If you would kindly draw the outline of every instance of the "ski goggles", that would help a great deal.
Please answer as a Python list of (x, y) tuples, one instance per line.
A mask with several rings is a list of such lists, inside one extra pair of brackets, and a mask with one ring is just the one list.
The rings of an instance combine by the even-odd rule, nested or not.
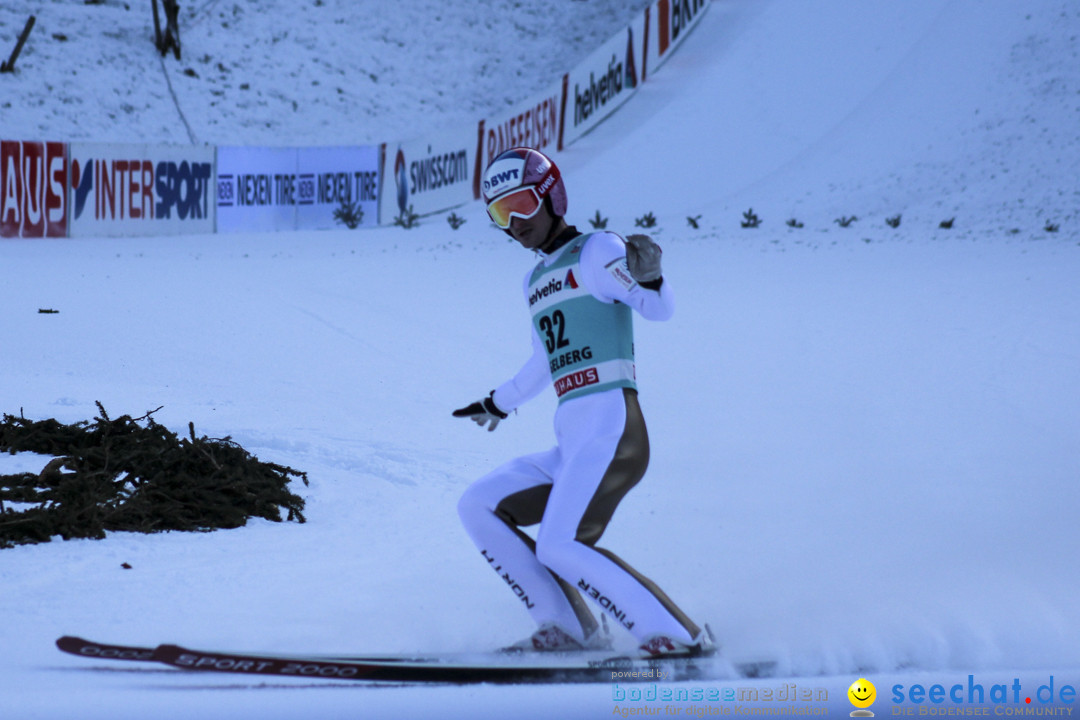
[(512, 218), (516, 217), (526, 220), (531, 218), (537, 214), (542, 204), (542, 201), (534, 186), (525, 186), (517, 189), (490, 202), (487, 207), (487, 211), (493, 222), (502, 229), (508, 229)]
[(507, 193), (491, 201), (487, 207), (487, 212), (495, 224), (502, 229), (508, 229), (512, 218), (516, 217), (526, 220), (531, 218), (537, 214), (542, 205), (542, 200), (560, 180), (560, 174), (555, 166), (551, 165), (547, 172), (537, 184), (524, 186)]

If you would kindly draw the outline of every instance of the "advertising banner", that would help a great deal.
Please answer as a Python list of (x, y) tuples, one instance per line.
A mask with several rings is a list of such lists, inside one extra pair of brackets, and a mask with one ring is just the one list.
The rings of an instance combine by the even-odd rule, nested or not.
[(550, 85), (544, 92), (519, 104), (509, 112), (479, 121), (473, 180), (474, 198), (480, 198), (480, 183), (483, 172), (492, 159), (505, 150), (518, 146), (535, 148), (549, 154), (562, 147), (559, 142), (565, 112), (567, 76), (563, 76), (560, 80)]
[(421, 216), (458, 206), (473, 200), (473, 153), (475, 149), (472, 125), (461, 129), (432, 138), (386, 145), (382, 197), (380, 203), (382, 223), (389, 224), (404, 213), (411, 212)]
[(0, 237), (42, 238), (67, 236), (67, 218), (66, 207), (67, 157), (65, 144), (60, 142), (31, 142), (2, 140), (0, 144)]
[(563, 120), (561, 146), (571, 144), (606, 118), (633, 94), (641, 80), (639, 70), (642, 66), (645, 29), (645, 14), (641, 13), (633, 23), (606, 42), (568, 74), (566, 108)]
[(348, 223), (341, 219), (343, 213), (356, 220), (356, 226), (376, 226), (379, 222), (378, 183), (378, 146), (299, 147), (295, 190), (297, 229), (324, 229), (348, 227)]
[(229, 146), (222, 146), (217, 149), (217, 228), (219, 232), (292, 230), (296, 227), (298, 148)]
[(70, 236), (121, 236), (213, 233), (215, 226), (215, 205), (211, 193), (214, 177), (214, 148), (210, 146), (172, 146), (137, 144), (71, 143), (69, 147), (70, 217)]
[(672, 50), (681, 43), (692, 28), (700, 20), (708, 6), (710, 0), (658, 0), (646, 9), (646, 39), (642, 75), (644, 79), (658, 68), (670, 55)]

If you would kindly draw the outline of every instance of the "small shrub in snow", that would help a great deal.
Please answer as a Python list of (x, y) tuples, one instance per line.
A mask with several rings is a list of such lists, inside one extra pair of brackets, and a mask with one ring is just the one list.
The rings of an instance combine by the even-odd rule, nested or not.
[(349, 203), (346, 199), (342, 199), (340, 207), (334, 211), (333, 215), (335, 222), (346, 225), (350, 229), (355, 229), (361, 224), (364, 213), (359, 203)]
[(657, 224), (657, 220), (652, 212), (648, 212), (643, 217), (635, 219), (635, 226), (645, 228), (652, 228)]
[(409, 204), (394, 220), (394, 225), (399, 226), (405, 229), (410, 229), (414, 227), (418, 224), (419, 215), (413, 211), (413, 206)]
[(751, 208), (743, 213), (743, 219), (741, 222), (741, 227), (746, 228), (756, 228), (760, 226), (762, 222), (761, 218)]

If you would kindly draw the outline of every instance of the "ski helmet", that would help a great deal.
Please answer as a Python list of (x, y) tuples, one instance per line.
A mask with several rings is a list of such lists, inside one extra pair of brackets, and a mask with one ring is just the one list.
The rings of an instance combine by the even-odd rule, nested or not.
[(546, 198), (550, 200), (552, 213), (558, 217), (564, 216), (567, 208), (567, 198), (566, 191), (557, 166), (549, 157), (537, 150), (524, 147), (516, 147), (503, 152), (493, 159), (484, 173), (482, 184), (484, 200), (489, 204), (500, 197), (523, 187), (533, 187), (540, 202)]

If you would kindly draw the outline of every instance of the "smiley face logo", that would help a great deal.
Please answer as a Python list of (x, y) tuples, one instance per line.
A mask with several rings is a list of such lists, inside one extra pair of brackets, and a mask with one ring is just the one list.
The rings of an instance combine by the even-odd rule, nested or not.
[(864, 678), (860, 678), (851, 685), (848, 690), (848, 697), (851, 703), (857, 708), (863, 709), (868, 707), (873, 704), (876, 698), (876, 689), (874, 685)]

